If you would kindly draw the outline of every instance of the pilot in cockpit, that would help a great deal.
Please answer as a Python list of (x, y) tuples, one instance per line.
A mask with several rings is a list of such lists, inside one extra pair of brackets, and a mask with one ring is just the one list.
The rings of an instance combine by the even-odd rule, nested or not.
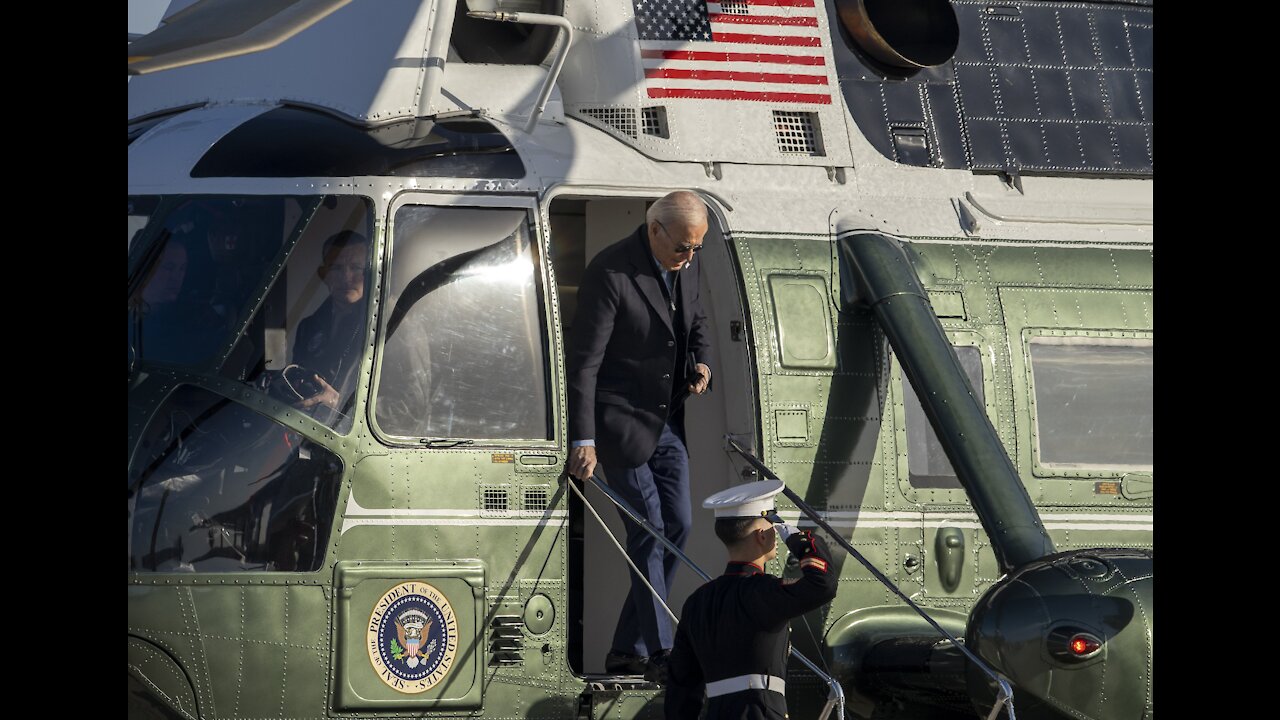
[(286, 379), (302, 399), (297, 405), (305, 410), (320, 406), (345, 413), (354, 391), (357, 370), (361, 360), (366, 327), (365, 292), (370, 244), (365, 236), (355, 231), (344, 230), (327, 238), (323, 243), (321, 264), (316, 272), (328, 289), (330, 295), (315, 312), (299, 322), (293, 346), (293, 372), (286, 372)]

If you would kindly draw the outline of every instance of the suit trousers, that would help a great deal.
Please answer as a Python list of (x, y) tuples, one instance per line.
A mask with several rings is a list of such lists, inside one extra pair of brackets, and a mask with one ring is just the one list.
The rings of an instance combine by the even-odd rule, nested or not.
[[(646, 463), (634, 468), (605, 467), (605, 472), (610, 486), (643, 517), (677, 547), (683, 550), (691, 523), (687, 450), (681, 429), (668, 422), (663, 427), (656, 449)], [(619, 617), (612, 644), (612, 651), (647, 656), (673, 647), (674, 631), (665, 610), (629, 567), (631, 585)], [(628, 555), (666, 602), (679, 560), (652, 536), (619, 510), (626, 529), (626, 549)]]

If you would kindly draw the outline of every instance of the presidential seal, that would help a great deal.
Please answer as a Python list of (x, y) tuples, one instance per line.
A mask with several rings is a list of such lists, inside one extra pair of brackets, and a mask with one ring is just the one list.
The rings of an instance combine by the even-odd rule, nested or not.
[(373, 668), (385, 684), (401, 693), (416, 694), (431, 689), (448, 674), (454, 661), (458, 645), (458, 630), (456, 617), (446, 597), (435, 587), (424, 582), (410, 581), (396, 586), (383, 595), (375, 605), (368, 624), (367, 647)]

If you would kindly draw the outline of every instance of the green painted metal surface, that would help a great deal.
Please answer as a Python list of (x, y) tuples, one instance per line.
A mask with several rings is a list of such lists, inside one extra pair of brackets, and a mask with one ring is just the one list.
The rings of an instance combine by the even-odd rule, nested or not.
[[(174, 386), (188, 382), (222, 395), (340, 456), (344, 470), (322, 565), (315, 573), (129, 573), (131, 692), (167, 697), (173, 709), (207, 718), (293, 718), (458, 715), (491, 718), (660, 717), (661, 693), (655, 689), (597, 690), (569, 667), (570, 585), (566, 548), (568, 504), (559, 478), (565, 452), (558, 442), (434, 448), (386, 444), (367, 427), (370, 371), (366, 360), (352, 431), (341, 435), (283, 406), (260, 400), (234, 381), (154, 367), (130, 380), (130, 451)], [(963, 618), (1003, 572), (964, 490), (912, 488), (908, 480), (901, 368), (870, 313), (841, 307), (833, 300), (847, 289), (829, 239), (771, 237), (766, 233), (745, 233), (729, 238), (739, 275), (759, 405), (756, 419), (764, 461), (809, 502), (832, 516), (838, 529), (909, 594), (941, 616)], [(1149, 339), (1153, 328), (1151, 251), (943, 244), (905, 242), (906, 258), (933, 300), (929, 310), (951, 343), (976, 347), (983, 358), (984, 411), (1057, 548), (1150, 547), (1153, 471), (1061, 473), (1038, 467), (1033, 450), (1033, 392), (1024, 340), (1025, 331)], [(429, 581), (434, 573), (470, 593), (469, 651), (449, 692), (454, 704), (378, 706), (367, 651), (357, 643), (356, 620), (367, 623), (374, 585), (398, 579)], [(851, 669), (864, 658), (869, 639), (903, 634), (899, 610), (886, 591), (841, 557), (834, 564), (842, 585), (836, 601), (794, 626), (793, 639), (804, 652)], [(796, 717), (820, 705), (825, 691), (811, 677), (794, 669), (788, 697)], [(893, 705), (846, 678), (856, 712), (869, 717)], [(511, 654), (499, 662), (492, 628), (512, 617)], [(561, 335), (552, 333), (553, 396), (563, 397)], [(358, 567), (383, 573), (352, 586), (345, 569)], [(962, 542), (938, 549), (944, 531)], [(860, 623), (842, 623), (852, 613), (863, 613)]]

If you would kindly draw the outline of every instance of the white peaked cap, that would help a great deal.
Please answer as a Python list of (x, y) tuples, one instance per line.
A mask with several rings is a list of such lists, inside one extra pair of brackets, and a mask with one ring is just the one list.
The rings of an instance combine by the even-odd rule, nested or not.
[(714, 509), (716, 518), (761, 517), (775, 509), (774, 496), (783, 491), (784, 485), (780, 480), (762, 480), (736, 486), (713, 494), (702, 503), (704, 509)]

